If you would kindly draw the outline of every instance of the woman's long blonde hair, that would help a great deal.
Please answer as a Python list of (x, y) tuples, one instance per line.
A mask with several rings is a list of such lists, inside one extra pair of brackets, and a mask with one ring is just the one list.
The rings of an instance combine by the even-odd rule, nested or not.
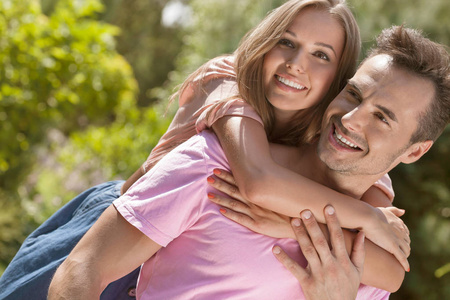
[[(311, 142), (319, 132), (323, 114), (327, 106), (344, 87), (348, 79), (352, 77), (356, 68), (361, 45), (359, 29), (353, 14), (343, 0), (291, 0), (274, 10), (256, 27), (245, 35), (235, 53), (236, 58), (235, 67), (237, 74), (237, 82), (240, 96), (254, 108), (263, 120), (268, 137), (273, 142), (295, 145), (299, 143)], [(338, 66), (336, 75), (327, 93), (322, 101), (312, 107), (301, 110), (293, 118), (288, 130), (284, 132), (282, 136), (272, 136), (275, 121), (273, 106), (265, 98), (263, 78), (263, 67), (264, 55), (276, 45), (284, 32), (288, 29), (301, 10), (311, 6), (329, 12), (341, 25), (345, 33), (344, 48)]]
[[(234, 65), (237, 75), (237, 83), (240, 97), (252, 106), (262, 119), (268, 138), (272, 142), (294, 145), (311, 142), (319, 132), (323, 114), (327, 106), (344, 87), (348, 79), (352, 77), (356, 68), (361, 45), (359, 29), (354, 17), (344, 0), (291, 0), (272, 11), (252, 30), (245, 35), (234, 53), (235, 59)], [(345, 33), (344, 48), (338, 66), (336, 75), (324, 99), (314, 106), (301, 110), (293, 117), (287, 130), (280, 136), (272, 136), (275, 120), (273, 106), (266, 100), (263, 79), (263, 63), (265, 54), (275, 47), (282, 36), (302, 9), (307, 7), (314, 7), (329, 12), (341, 25)], [(207, 70), (209, 64), (206, 63), (187, 78), (177, 94), (182, 93), (184, 89), (203, 73)]]

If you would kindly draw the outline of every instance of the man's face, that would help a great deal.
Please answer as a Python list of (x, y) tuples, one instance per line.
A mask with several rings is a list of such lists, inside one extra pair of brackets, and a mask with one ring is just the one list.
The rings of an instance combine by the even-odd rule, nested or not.
[(365, 61), (343, 90), (332, 102), (325, 113), (322, 125), (322, 132), (318, 147), (318, 153), (320, 158), (329, 168), (338, 172), (354, 175), (373, 175), (384, 174), (401, 162), (412, 162), (411, 157), (419, 144), (410, 144), (410, 138), (417, 128), (420, 113), (424, 112), (434, 96), (434, 86), (430, 80), (424, 79), (391, 65), (389, 55), (378, 55)]

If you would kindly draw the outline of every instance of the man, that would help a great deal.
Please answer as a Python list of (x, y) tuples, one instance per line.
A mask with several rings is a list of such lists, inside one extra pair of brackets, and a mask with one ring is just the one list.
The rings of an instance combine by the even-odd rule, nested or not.
[[(280, 294), (289, 298), (301, 295), (297, 282), (289, 279), (277, 265), (273, 264), (265, 251), (269, 240), (226, 222), (217, 212), (217, 208), (198, 198), (196, 182), (209, 174), (205, 169), (219, 166), (226, 167), (226, 161), (217, 139), (210, 133), (205, 133), (190, 140), (168, 155), (125, 196), (115, 202), (115, 207), (110, 207), (76, 247), (69, 257), (58, 270), (50, 288), (50, 299), (62, 297), (83, 299), (99, 295), (106, 284), (126, 274), (144, 262), (138, 289), (138, 296), (161, 298), (215, 297), (273, 298)], [(431, 42), (412, 30), (397, 27), (384, 31), (378, 41), (379, 45), (363, 63), (345, 88), (330, 105), (325, 114), (320, 139), (316, 144), (297, 149), (274, 145), (272, 153), (277, 162), (324, 185), (358, 198), (380, 177), (400, 163), (413, 163), (426, 153), (449, 121), (449, 56), (443, 48)], [(285, 250), (299, 263), (305, 263), (288, 241), (278, 240)], [(195, 168), (195, 173), (183, 178), (183, 168)], [(232, 250), (234, 243), (240, 243), (241, 248)], [(192, 164), (192, 157), (196, 157), (200, 164)], [(232, 240), (240, 235), (248, 240)], [(161, 260), (171, 262), (159, 266)], [(204, 155), (208, 156), (210, 161), (204, 162)], [(380, 273), (379, 278), (390, 274)], [(175, 163), (178, 169), (171, 168)], [(153, 217), (145, 218), (149, 213)]]

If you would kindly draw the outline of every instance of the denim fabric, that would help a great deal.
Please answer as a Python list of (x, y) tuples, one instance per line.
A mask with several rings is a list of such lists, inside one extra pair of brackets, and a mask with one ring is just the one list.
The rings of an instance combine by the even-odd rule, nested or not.
[[(0, 299), (47, 299), (48, 288), (55, 271), (68, 255), (77, 243), (110, 204), (120, 196), (120, 191), (123, 181), (112, 181), (95, 186), (85, 191), (73, 199), (35, 230), (32, 234), (28, 236), (0, 279)], [(134, 288), (139, 274), (139, 268), (123, 278), (110, 284), (102, 294), (101, 299), (133, 299)]]

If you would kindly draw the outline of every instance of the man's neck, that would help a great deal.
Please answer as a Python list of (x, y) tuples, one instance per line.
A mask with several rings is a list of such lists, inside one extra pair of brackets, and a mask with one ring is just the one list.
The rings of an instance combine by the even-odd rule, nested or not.
[(316, 145), (306, 145), (299, 148), (290, 147), (272, 144), (271, 147), (271, 152), (274, 160), (279, 164), (303, 176), (315, 181), (341, 193), (345, 194), (359, 200), (365, 192), (369, 189), (378, 178), (363, 176), (358, 176), (340, 173), (329, 169), (319, 158), (316, 151)]

